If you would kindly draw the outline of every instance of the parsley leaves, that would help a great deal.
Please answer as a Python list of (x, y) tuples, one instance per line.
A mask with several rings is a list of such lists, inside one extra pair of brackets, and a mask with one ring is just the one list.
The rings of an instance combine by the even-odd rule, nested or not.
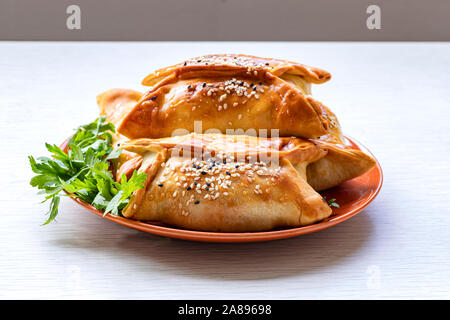
[(327, 200), (327, 204), (331, 207), (335, 207), (338, 208), (340, 207), (338, 203), (337, 203), (335, 198), (329, 200)]
[(128, 203), (133, 192), (142, 188), (147, 174), (135, 171), (129, 181), (124, 174), (119, 183), (115, 181), (110, 170), (110, 160), (117, 159), (120, 155), (121, 149), (112, 149), (112, 135), (115, 131), (114, 125), (105, 121), (105, 117), (100, 117), (93, 122), (79, 127), (68, 143), (68, 153), (64, 152), (57, 145), (45, 144), (52, 157), (40, 157), (36, 159), (29, 155), (29, 160), (32, 171), (36, 174), (29, 183), (41, 190), (37, 193), (45, 195), (44, 202), (50, 199), (50, 206), (47, 220), (44, 225), (53, 221), (58, 214), (58, 209), (62, 190), (92, 205), (99, 210), (104, 210), (105, 214), (110, 213), (117, 216)]

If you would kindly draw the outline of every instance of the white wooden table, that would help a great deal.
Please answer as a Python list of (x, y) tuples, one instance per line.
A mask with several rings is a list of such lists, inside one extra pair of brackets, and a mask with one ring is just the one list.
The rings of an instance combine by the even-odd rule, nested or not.
[[(230, 298), (234, 299), (411, 298), (450, 298), (450, 102), (450, 44), (428, 43), (206, 43), (72, 43), (2, 42), (0, 46), (0, 147), (1, 152), (0, 181), (1, 218), (0, 227), (0, 298), (63, 298), (173, 299)], [(97, 115), (95, 95), (112, 87), (143, 89), (139, 81), (154, 69), (181, 61), (186, 57), (219, 52), (232, 52), (285, 58), (322, 68), (331, 72), (334, 77), (329, 83), (313, 87), (314, 95), (337, 112), (345, 132), (361, 141), (377, 156), (384, 170), (384, 187), (376, 200), (358, 216), (327, 230), (291, 239), (251, 244), (209, 244), (167, 239), (126, 228), (95, 216), (67, 199), (62, 200), (58, 222), (43, 226), (47, 204), (39, 204), (41, 199), (28, 183), (32, 175), (26, 155), (45, 155), (44, 142), (60, 143), (79, 125), (92, 121)]]

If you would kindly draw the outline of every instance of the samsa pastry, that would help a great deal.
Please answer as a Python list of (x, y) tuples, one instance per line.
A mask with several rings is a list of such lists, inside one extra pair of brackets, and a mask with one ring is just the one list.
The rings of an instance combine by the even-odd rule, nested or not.
[(121, 212), (125, 217), (143, 221), (156, 221), (183, 228), (207, 231), (241, 232), (270, 230), (275, 228), (304, 226), (320, 221), (330, 216), (332, 210), (318, 193), (305, 180), (305, 168), (312, 162), (324, 157), (328, 151), (310, 141), (294, 138), (278, 138), (268, 139), (245, 136), (233, 136), (218, 134), (191, 134), (183, 136), (159, 139), (139, 139), (125, 143), (121, 148), (140, 155), (140, 163), (123, 164), (127, 169), (119, 168), (120, 174), (129, 174), (136, 169), (147, 174), (144, 188), (135, 192), (126, 208)]
[(217, 133), (237, 133), (232, 130), (239, 130), (239, 134), (259, 135), (260, 130), (265, 130), (269, 136), (273, 133), (282, 136), (294, 136), (304, 138), (316, 138), (327, 133), (326, 127), (321, 116), (321, 109), (316, 107), (315, 101), (310, 95), (310, 83), (322, 83), (330, 79), (330, 74), (322, 70), (287, 61), (240, 55), (209, 55), (185, 61), (176, 65), (159, 70), (144, 79), (143, 84), (152, 87), (125, 117), (118, 127), (118, 132), (131, 139), (140, 138), (158, 138), (196, 132), (196, 122), (201, 132), (211, 133), (210, 129)]
[[(137, 91), (128, 89), (111, 89), (102, 93), (97, 96), (97, 102), (99, 109), (99, 114), (106, 117), (106, 121), (112, 123), (117, 127), (123, 119), (133, 108), (141, 98), (143, 94)], [(140, 163), (140, 158), (137, 154), (122, 150), (120, 157), (114, 161), (114, 166), (123, 168), (121, 170), (127, 170), (123, 165), (126, 161), (128, 166), (135, 162)], [(117, 149), (123, 142), (128, 140), (127, 138), (117, 133), (113, 135), (113, 146)], [(132, 163), (128, 161), (133, 159)]]
[(313, 140), (328, 151), (327, 155), (319, 160), (308, 165), (307, 170), (307, 181), (315, 190), (320, 191), (334, 187), (344, 182), (357, 177), (367, 172), (374, 167), (376, 164), (375, 160), (370, 156), (358, 150), (351, 148), (346, 141), (341, 145), (330, 143), (323, 141)]
[[(352, 149), (343, 135), (341, 129), (338, 119), (326, 106), (315, 100), (311, 100), (315, 109), (320, 110), (321, 120), (327, 133), (316, 139), (311, 140), (328, 150), (326, 156), (315, 162), (308, 165), (306, 169), (306, 177), (309, 184), (317, 191), (324, 190), (338, 185), (346, 181), (361, 175), (373, 168), (376, 164), (375, 160), (368, 155), (358, 150)], [(134, 90), (118, 89), (113, 89), (100, 94), (97, 99), (101, 115), (107, 116), (107, 120), (117, 125), (121, 123), (124, 117), (129, 113), (142, 97), (142, 94)], [(123, 151), (118, 161), (117, 166), (122, 168), (122, 171), (128, 171), (127, 167), (134, 166), (141, 163), (137, 154), (127, 151)], [(127, 138), (118, 134), (113, 137), (116, 147), (128, 139)], [(134, 158), (133, 162), (128, 162), (126, 166), (122, 167), (122, 164)]]
[(308, 165), (307, 170), (307, 181), (315, 190), (320, 191), (334, 187), (346, 181), (359, 176), (367, 172), (375, 166), (376, 162), (372, 157), (361, 151), (352, 148), (347, 139), (343, 136), (339, 122), (335, 114), (322, 104), (317, 102), (316, 106), (322, 110), (322, 116), (327, 129), (327, 134), (311, 141), (319, 145), (328, 151), (326, 156)]
[(123, 119), (136, 105), (138, 101), (142, 98), (143, 94), (137, 91), (128, 89), (111, 89), (97, 96), (97, 103), (99, 107), (99, 112), (101, 116), (106, 116), (106, 120), (112, 123), (117, 127)]

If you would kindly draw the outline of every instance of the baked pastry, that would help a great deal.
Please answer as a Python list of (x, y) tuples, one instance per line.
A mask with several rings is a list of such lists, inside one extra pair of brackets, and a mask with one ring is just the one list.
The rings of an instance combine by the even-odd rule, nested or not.
[(324, 140), (328, 137), (323, 137), (324, 141), (318, 140), (311, 140), (313, 141), (328, 151), (327, 155), (319, 160), (308, 165), (307, 170), (307, 181), (315, 190), (320, 191), (334, 187), (344, 182), (357, 177), (369, 171), (376, 165), (376, 161), (370, 156), (359, 150), (354, 150), (344, 137), (342, 144), (331, 143)]
[(107, 121), (112, 123), (116, 126), (118, 126), (125, 116), (135, 107), (137, 103), (141, 98), (143, 94), (137, 91), (128, 89), (111, 89), (102, 93), (97, 96), (97, 103), (99, 108), (99, 112), (101, 116), (106, 116)]
[[(339, 122), (334, 113), (321, 103), (310, 96), (310, 83), (321, 83), (331, 78), (327, 72), (291, 62), (238, 55), (215, 55), (192, 59), (180, 64), (160, 70), (146, 77), (142, 84), (152, 86), (146, 94), (131, 90), (113, 89), (98, 96), (99, 112), (118, 127), (114, 140), (115, 146), (123, 149), (121, 156), (113, 162), (117, 181), (125, 174), (129, 178), (135, 170), (146, 173), (145, 187), (136, 191), (121, 214), (127, 218), (145, 221), (156, 221), (183, 228), (207, 231), (241, 232), (270, 230), (275, 228), (304, 226), (320, 221), (330, 216), (332, 210), (317, 191), (330, 188), (364, 173), (375, 166), (375, 160), (358, 150), (353, 150), (343, 135)], [(273, 128), (277, 137), (265, 138), (257, 135), (271, 135)], [(195, 127), (198, 120), (201, 127)]]
[(152, 87), (125, 117), (118, 127), (118, 132), (131, 139), (140, 138), (158, 138), (194, 132), (260, 135), (260, 130), (267, 130), (267, 137), (272, 134), (279, 136), (295, 136), (305, 138), (316, 138), (327, 133), (326, 127), (321, 116), (321, 109), (316, 107), (315, 101), (310, 95), (310, 83), (322, 83), (330, 79), (330, 74), (325, 71), (292, 62), (241, 55), (210, 55), (188, 60), (176, 65), (156, 71), (145, 78), (142, 83)]
[[(361, 175), (373, 168), (376, 164), (375, 160), (368, 155), (358, 150), (352, 148), (344, 137), (338, 120), (334, 113), (318, 101), (313, 100), (314, 108), (320, 110), (321, 118), (327, 133), (322, 136), (312, 140), (313, 141), (329, 151), (324, 157), (317, 161), (309, 164), (306, 169), (306, 178), (309, 184), (317, 191), (324, 190), (338, 185), (346, 181)], [(121, 89), (111, 89), (99, 95), (97, 99), (101, 115), (107, 116), (107, 120), (117, 125), (121, 123), (123, 119), (133, 108), (142, 97), (142, 93), (133, 90)], [(138, 158), (131, 162), (127, 163), (126, 167), (122, 167), (122, 171), (135, 163), (140, 164), (137, 154), (127, 151), (123, 151), (120, 157), (118, 165), (120, 167), (124, 163), (133, 158)], [(128, 139), (118, 134), (114, 136), (114, 143), (118, 146)]]
[[(141, 98), (143, 94), (137, 91), (129, 89), (120, 89), (116, 88), (105, 91), (97, 96), (97, 102), (100, 116), (105, 116), (107, 121), (113, 123), (117, 127), (123, 119), (133, 108)], [(129, 166), (135, 161), (139, 163), (140, 158), (137, 154), (122, 150), (120, 157), (114, 161), (115, 167), (122, 167), (123, 171), (127, 168), (121, 166), (127, 162), (127, 166)], [(115, 148), (119, 148), (123, 142), (128, 140), (127, 138), (117, 133), (112, 135), (113, 139), (113, 145)], [(127, 161), (134, 159), (131, 163)]]
[(241, 55), (210, 55), (188, 60), (180, 64), (157, 71), (144, 79), (143, 84), (151, 87), (147, 93), (124, 89), (110, 89), (97, 97), (101, 117), (88, 124), (80, 126), (61, 148), (46, 144), (53, 157), (29, 158), (32, 171), (36, 174), (29, 183), (51, 198), (49, 216), (44, 225), (56, 218), (62, 191), (106, 215), (120, 216), (130, 219), (155, 222), (193, 230), (228, 232), (247, 232), (306, 226), (324, 220), (332, 214), (332, 207), (340, 207), (332, 198), (328, 202), (317, 191), (330, 188), (367, 171), (376, 164), (374, 159), (360, 151), (354, 150), (343, 135), (337, 118), (328, 108), (311, 97), (311, 84), (326, 82), (331, 76), (325, 71), (288, 61)]
[(327, 134), (316, 139), (310, 140), (328, 150), (326, 156), (307, 166), (307, 181), (315, 190), (320, 191), (334, 187), (346, 181), (359, 176), (367, 172), (375, 166), (376, 162), (372, 157), (361, 151), (353, 148), (343, 134), (338, 120), (335, 114), (324, 105), (316, 101), (316, 107), (321, 109), (322, 117), (327, 129)]
[(136, 169), (147, 174), (145, 187), (135, 192), (126, 208), (121, 213), (129, 219), (156, 221), (183, 228), (208, 231), (245, 232), (250, 231), (260, 231), (283, 227), (297, 227), (311, 224), (327, 218), (332, 211), (320, 194), (313, 190), (304, 179), (307, 165), (325, 156), (327, 151), (318, 145), (306, 140), (294, 138), (275, 138), (269, 139), (246, 136), (234, 136), (218, 134), (195, 134), (159, 139), (140, 139), (130, 141), (122, 145), (123, 149), (140, 155), (139, 160), (132, 159), (125, 163), (118, 169), (120, 174), (129, 174)]

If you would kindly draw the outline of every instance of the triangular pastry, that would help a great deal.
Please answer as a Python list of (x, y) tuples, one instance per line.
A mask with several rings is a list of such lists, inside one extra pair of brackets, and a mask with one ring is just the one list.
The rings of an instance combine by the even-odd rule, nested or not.
[[(117, 127), (123, 119), (125, 117), (141, 98), (143, 94), (137, 91), (128, 89), (116, 89), (118, 88), (105, 91), (97, 96), (97, 102), (99, 110), (99, 114), (106, 117), (106, 121), (112, 123)], [(136, 154), (125, 150), (122, 150), (120, 158), (114, 161), (116, 167), (120, 167), (124, 170), (131, 165), (139, 162), (140, 157)], [(116, 148), (120, 147), (123, 142), (129, 139), (121, 135), (116, 132), (113, 136), (113, 146)], [(122, 166), (126, 161), (128, 166)], [(135, 159), (131, 162), (128, 162), (130, 159)]]
[(240, 55), (209, 55), (188, 60), (182, 63), (155, 72), (144, 79), (143, 84), (153, 86), (124, 118), (118, 127), (118, 132), (131, 139), (146, 137), (151, 138), (158, 138), (194, 132), (207, 132), (211, 129), (216, 133), (237, 133), (232, 130), (240, 130), (238, 134), (262, 135), (260, 130), (264, 130), (267, 135), (294, 136), (305, 138), (316, 138), (327, 133), (321, 115), (321, 110), (315, 107), (314, 100), (310, 95), (310, 83), (322, 83), (330, 79), (330, 74), (322, 70), (287, 61)]
[(141, 98), (143, 94), (137, 91), (128, 89), (111, 89), (102, 93), (97, 96), (97, 102), (99, 109), (100, 115), (105, 116), (107, 121), (113, 123), (116, 127), (120, 123), (127, 114), (134, 108), (137, 103)]
[[(138, 220), (156, 221), (175, 226), (194, 230), (236, 232), (269, 230), (274, 228), (303, 226), (322, 220), (331, 214), (331, 209), (319, 194), (313, 190), (294, 166), (305, 167), (310, 163), (323, 157), (328, 152), (314, 143), (302, 139), (282, 138), (267, 139), (245, 136), (230, 136), (219, 134), (204, 135), (200, 134), (191, 134), (186, 136), (158, 139), (139, 139), (125, 143), (122, 147), (128, 151), (140, 154), (142, 160), (140, 164), (128, 169), (147, 173), (147, 178), (144, 188), (135, 192), (127, 206), (122, 213), (125, 217)], [(119, 168), (122, 173), (127, 173)]]
[(323, 117), (327, 130), (327, 134), (316, 139), (312, 139), (313, 142), (328, 150), (327, 155), (315, 162), (308, 165), (307, 170), (307, 181), (315, 190), (320, 191), (334, 187), (346, 181), (359, 176), (369, 171), (376, 165), (376, 161), (369, 155), (359, 150), (354, 149), (342, 133), (340, 125), (335, 114), (322, 104), (316, 101), (316, 107), (321, 108)]

